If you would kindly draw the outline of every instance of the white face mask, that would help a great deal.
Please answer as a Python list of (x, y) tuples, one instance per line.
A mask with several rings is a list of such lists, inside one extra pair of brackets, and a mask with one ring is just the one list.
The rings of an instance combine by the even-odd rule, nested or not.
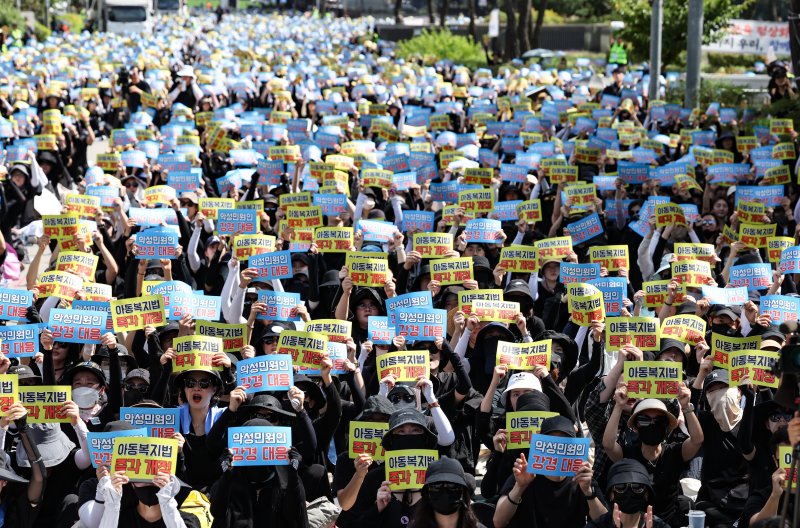
[(100, 394), (98, 390), (90, 387), (80, 387), (72, 390), (72, 398), (81, 410), (91, 410), (99, 402)]
[(706, 395), (713, 415), (723, 431), (729, 432), (738, 424), (742, 417), (743, 413), (740, 403), (740, 396), (737, 387), (730, 387), (726, 390), (718, 390), (712, 393)]

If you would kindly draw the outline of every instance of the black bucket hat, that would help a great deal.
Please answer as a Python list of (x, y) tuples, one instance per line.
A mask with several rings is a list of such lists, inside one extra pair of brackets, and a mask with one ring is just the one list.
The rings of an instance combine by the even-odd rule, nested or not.
[(436, 436), (429, 428), (425, 417), (419, 410), (407, 408), (395, 411), (390, 417), (389, 422), (389, 429), (384, 435), (382, 441), (382, 445), (386, 450), (391, 450), (395, 431), (402, 426), (409, 424), (418, 426), (422, 428), (424, 434), (429, 442), (432, 446), (436, 444)]
[(319, 385), (307, 376), (301, 374), (301, 375), (294, 375), (294, 385), (310, 395), (320, 407), (324, 405), (326, 401), (325, 393)]
[(239, 407), (240, 410), (248, 412), (253, 412), (263, 408), (271, 411), (271, 412), (285, 416), (289, 418), (295, 418), (296, 414), (292, 412), (285, 410), (279, 400), (275, 397), (271, 395), (263, 393), (258, 393), (249, 401)]
[(652, 497), (653, 491), (653, 484), (647, 469), (638, 461), (631, 459), (622, 459), (613, 464), (610, 468), (607, 475), (606, 488), (607, 492), (611, 491), (613, 486), (621, 484), (640, 484), (647, 487)]
[(100, 380), (100, 384), (103, 386), (107, 385), (107, 381), (104, 373), (99, 364), (93, 361), (85, 361), (77, 364), (69, 369), (64, 376), (63, 383), (71, 385), (73, 379), (76, 374), (83, 371), (92, 373)]
[(423, 494), (429, 485), (440, 483), (449, 483), (465, 487), (471, 493), (475, 487), (475, 483), (474, 479), (467, 475), (459, 462), (455, 459), (444, 456), (438, 460), (431, 462), (426, 471), (425, 484), (423, 488)]
[(380, 395), (376, 395), (368, 397), (362, 412), (357, 419), (362, 421), (366, 417), (382, 414), (388, 417), (396, 410), (387, 397)]

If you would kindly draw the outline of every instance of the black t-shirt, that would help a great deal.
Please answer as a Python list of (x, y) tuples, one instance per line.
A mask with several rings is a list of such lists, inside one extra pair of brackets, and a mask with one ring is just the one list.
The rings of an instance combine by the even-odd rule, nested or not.
[[(596, 520), (588, 522), (585, 526), (587, 528), (615, 528), (615, 524), (613, 518), (613, 512), (608, 512)], [(670, 528), (669, 525), (655, 515), (653, 517), (652, 528)], [(639, 527), (644, 527), (644, 514), (640, 518)]]
[[(559, 482), (550, 480), (543, 476), (537, 476), (534, 480), (526, 489), (522, 497), (522, 501), (508, 525), (509, 528), (529, 528), (572, 527), (583, 526), (588, 518), (588, 506), (585, 496), (575, 481), (569, 477)], [(515, 484), (515, 480), (512, 475), (505, 482), (501, 490), (500, 495), (509, 495)], [(598, 483), (593, 483), (594, 489), (599, 489)]]
[[(141, 100), (141, 95), (138, 93), (134, 93), (130, 92), (128, 96), (127, 102), (129, 110), (133, 113), (138, 111)], [(148, 83), (141, 79), (138, 83), (131, 83), (131, 86), (136, 86), (141, 90), (146, 93), (150, 93), (151, 89)]]
[(678, 509), (677, 497), (681, 493), (680, 482), (681, 475), (687, 465), (683, 460), (682, 451), (682, 443), (675, 442), (662, 445), (662, 453), (654, 465), (642, 455), (641, 448), (637, 445), (623, 445), (624, 458), (634, 459), (640, 462), (648, 471), (654, 484), (655, 495), (653, 505), (653, 510), (655, 514), (664, 519), (669, 519)]
[[(74, 494), (81, 472), (75, 464), (74, 459), (77, 449), (73, 449), (62, 463), (49, 469), (49, 472), (42, 502), (38, 508), (39, 512), (36, 522), (33, 526), (37, 528), (50, 528), (56, 526), (64, 497), (70, 494)], [(20, 474), (26, 478), (30, 476), (30, 468), (21, 468)]]
[(697, 500), (712, 500), (716, 505), (731, 490), (735, 487), (747, 483), (748, 467), (738, 448), (737, 436), (738, 432), (738, 425), (731, 432), (723, 432), (710, 412), (701, 411), (697, 414), (704, 435), (703, 464), (701, 475), (701, 481), (702, 485)]

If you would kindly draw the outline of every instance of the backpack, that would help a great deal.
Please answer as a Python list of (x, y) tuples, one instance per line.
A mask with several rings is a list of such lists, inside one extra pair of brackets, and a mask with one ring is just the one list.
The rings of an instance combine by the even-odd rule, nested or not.
[(179, 508), (182, 514), (192, 516), (197, 519), (199, 528), (211, 528), (213, 521), (210, 508), (210, 502), (204, 494), (193, 489), (188, 495)]

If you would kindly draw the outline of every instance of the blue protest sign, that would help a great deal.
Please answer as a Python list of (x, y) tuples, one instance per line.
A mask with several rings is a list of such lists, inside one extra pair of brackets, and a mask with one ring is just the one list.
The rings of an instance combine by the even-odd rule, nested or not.
[(385, 243), (389, 241), (393, 236), (397, 229), (393, 223), (381, 221), (359, 219), (355, 228), (362, 231), (364, 241), (371, 241)]
[(322, 209), (322, 214), (326, 216), (336, 216), (346, 211), (348, 207), (347, 200), (347, 196), (344, 194), (312, 194), (312, 206), (320, 206)]
[(602, 292), (603, 296), (605, 312), (606, 316), (619, 316), (624, 305), (622, 301), (626, 298), (627, 284), (627, 279), (619, 277), (604, 277), (588, 281), (587, 283), (593, 285)]
[(388, 317), (376, 316), (368, 316), (368, 339), (374, 344), (388, 345), (392, 344), (395, 334), (395, 330), (394, 326), (390, 326)]
[(409, 210), (407, 211), (403, 211), (403, 217), (401, 225), (401, 230), (408, 233), (415, 232), (432, 232), (434, 227), (434, 217), (435, 213), (432, 211), (427, 211)]
[(644, 163), (637, 163), (620, 160), (618, 164), (618, 177), (622, 179), (627, 184), (642, 184), (648, 179), (649, 165)]
[(769, 207), (774, 207), (779, 206), (784, 196), (784, 185), (762, 186), (743, 186), (739, 185), (736, 190), (736, 204), (738, 208), (739, 201), (755, 201), (763, 203)]
[(523, 183), (527, 182), (528, 169), (524, 166), (512, 164), (504, 163), (500, 167), (500, 176), (503, 181), (513, 183)]
[(560, 272), (559, 281), (564, 284), (577, 283), (583, 283), (600, 277), (600, 264), (596, 263), (588, 263), (584, 264), (567, 262), (561, 262), (560, 267)]
[(733, 287), (746, 287), (748, 291), (759, 290), (768, 288), (772, 282), (772, 272), (770, 264), (766, 263), (760, 263), (758, 264), (748, 264), (733, 266), (730, 271), (730, 279), (729, 284)]
[(800, 274), (800, 246), (794, 246), (783, 250), (781, 253), (780, 261), (777, 268), (781, 274)]
[(41, 330), (45, 325), (44, 323), (29, 324), (8, 326), (0, 326), (0, 350), (4, 356), (21, 358), (22, 357), (33, 357), (39, 350), (39, 337)]
[(33, 295), (31, 291), (5, 288), (0, 288), (0, 320), (18, 321), (23, 322), (27, 321), (26, 316), (28, 307), (33, 304)]
[(736, 305), (744, 305), (749, 299), (746, 287), (724, 288), (702, 285), (702, 291), (703, 297), (708, 300), (711, 305), (725, 305), (729, 306)]
[(184, 315), (189, 314), (196, 320), (216, 321), (220, 319), (221, 303), (221, 296), (209, 296), (200, 294), (181, 292), (173, 292), (169, 295), (170, 299), (168, 310), (168, 319), (173, 320), (180, 320)]
[(523, 200), (510, 200), (496, 203), (491, 213), (491, 217), (502, 222), (505, 221), (515, 221), (519, 219), (519, 214), (517, 210), (518, 206), (523, 203)]
[(92, 185), (87, 188), (85, 194), (89, 196), (95, 196), (100, 197), (101, 207), (112, 208), (116, 200), (120, 198), (120, 189), (117, 187), (106, 185)]
[(406, 341), (412, 342), (421, 341), (434, 341), (438, 338), (445, 338), (446, 334), (447, 314), (446, 310), (441, 309), (419, 308), (403, 308), (396, 310), (396, 322), (395, 326), (397, 335), (401, 335), (405, 337)]
[(590, 438), (576, 438), (560, 437), (538, 434), (533, 434), (531, 440), (531, 444), (529, 452), (527, 472), (536, 475), (559, 476), (574, 476), (583, 463), (588, 461)]
[(257, 234), (259, 230), (258, 211), (253, 209), (222, 209), (218, 210), (217, 230), (220, 235), (231, 235), (235, 233), (242, 234)]
[(264, 312), (257, 314), (257, 319), (276, 321), (297, 321), (301, 319), (296, 312), (296, 308), (303, 304), (299, 293), (268, 291), (261, 290), (258, 295), (258, 302), (264, 302), (266, 307)]
[(597, 213), (593, 213), (581, 219), (568, 225), (565, 230), (568, 230), (573, 242), (573, 246), (575, 246), (599, 236), (604, 232), (601, 221)]
[(266, 281), (274, 279), (290, 278), (292, 276), (291, 253), (288, 251), (280, 251), (251, 256), (248, 260), (248, 267), (258, 270), (258, 276), (253, 280), (258, 281)]
[(768, 295), (760, 297), (759, 310), (761, 316), (765, 314), (770, 315), (771, 321), (774, 324), (787, 321), (797, 321), (800, 316), (800, 298), (781, 295)]
[(114, 438), (121, 437), (147, 437), (147, 428), (135, 428), (135, 429), (115, 431), (113, 432), (89, 432), (87, 438), (88, 448), (93, 468), (97, 468), (101, 466), (110, 467), (111, 463)]
[(128, 422), (135, 427), (143, 427), (147, 429), (147, 436), (162, 438), (170, 438), (176, 433), (180, 433), (180, 408), (151, 408), (129, 407), (122, 407), (120, 410), (120, 419)]
[[(345, 364), (348, 353), (346, 344), (340, 342), (328, 341), (326, 345), (326, 350), (328, 357), (332, 364), (331, 375), (337, 375), (345, 374), (347, 371)], [(309, 376), (317, 376), (321, 375), (320, 369), (306, 366), (298, 366), (298, 374), (303, 374)]]
[(50, 312), (47, 326), (52, 332), (54, 341), (74, 343), (92, 343), (99, 344), (102, 336), (106, 331), (106, 325), (108, 316), (107, 312), (53, 308)]
[(432, 296), (429, 290), (420, 292), (412, 292), (386, 299), (385, 304), (387, 309), (387, 313), (391, 326), (395, 328), (396, 320), (396, 311), (400, 309), (409, 308), (433, 308)]
[(500, 236), (502, 229), (500, 220), (482, 219), (467, 220), (466, 228), (464, 232), (466, 243), (498, 243), (501, 241)]
[(293, 385), (293, 371), (291, 354), (272, 354), (241, 360), (237, 364), (237, 386), (243, 387), (248, 394), (265, 391), (286, 391)]
[(177, 252), (179, 236), (175, 229), (168, 228), (163, 226), (158, 226), (141, 231), (135, 235), (136, 249), (136, 259), (173, 259), (177, 258)]
[(189, 192), (196, 191), (200, 184), (200, 175), (191, 170), (170, 172), (167, 175), (167, 182), (168, 186), (173, 188), (178, 192)]
[(257, 163), (257, 171), (259, 175), (259, 180), (257, 184), (271, 186), (280, 185), (282, 176), (284, 171), (284, 165), (282, 160), (259, 159)]
[(291, 427), (258, 427), (232, 427), (228, 429), (228, 449), (232, 452), (233, 458), (232, 463), (234, 467), (254, 466), (289, 465), (289, 453), (292, 443)]
[(97, 301), (75, 300), (72, 303), (72, 309), (76, 310), (99, 311), (105, 312), (108, 316), (106, 324), (106, 331), (113, 332), (113, 323), (111, 315), (111, 311), (110, 302), (106, 301)]

